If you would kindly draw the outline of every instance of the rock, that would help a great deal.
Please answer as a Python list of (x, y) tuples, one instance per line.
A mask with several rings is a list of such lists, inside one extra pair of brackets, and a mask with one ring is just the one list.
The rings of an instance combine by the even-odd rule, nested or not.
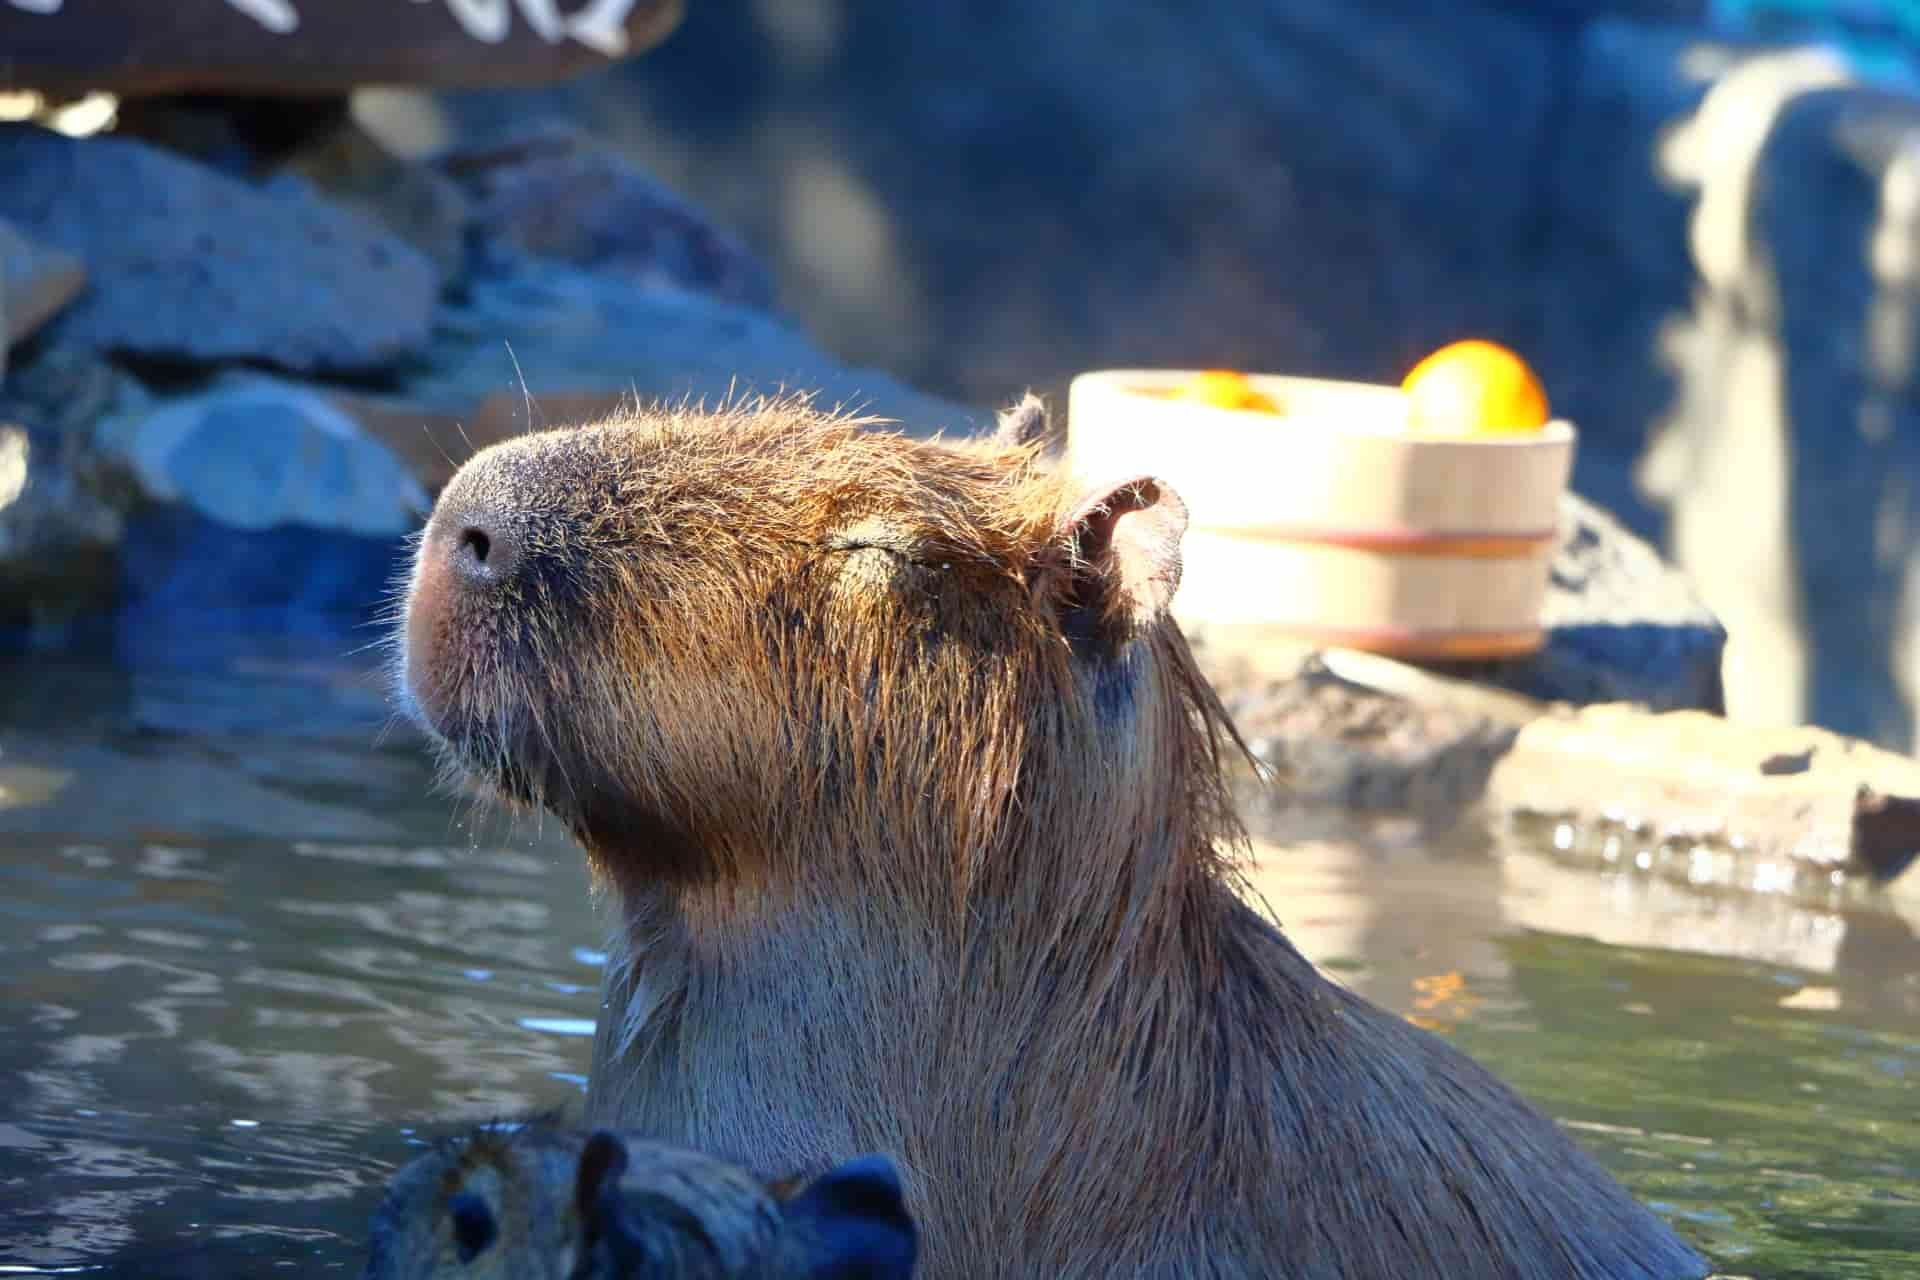
[(151, 501), (180, 506), (229, 529), (260, 531), (295, 526), (372, 538), (397, 538), (415, 527), (430, 505), (425, 491), (388, 448), (365, 433), (320, 390), (247, 373), (220, 378), (205, 392), (164, 402), (153, 409), (110, 419), (97, 432), (101, 443), (119, 455)]
[(397, 398), (336, 392), (333, 402), (394, 453), (429, 493), (436, 493), (474, 452), (534, 428), (591, 422), (608, 416), (632, 399), (630, 392), (549, 390), (544, 388), (523, 393), (502, 390), (485, 397), (467, 413), (455, 413), (424, 408)]
[(1446, 833), (1471, 811), (1525, 825), (1561, 853), (1608, 863), (1636, 860), (1640, 869), (1697, 884), (1749, 883), (1772, 892), (1793, 882), (1821, 888), (1835, 869), (1891, 880), (1920, 856), (1920, 762), (1814, 728), (1763, 728), (1700, 711), (1653, 712), (1643, 706), (1615, 703), (1576, 708), (1520, 697), (1377, 656), (1334, 652), (1306, 658), (1288, 680), (1248, 681), (1245, 667), (1216, 668), (1212, 673), (1254, 754), (1275, 773), (1276, 793), (1246, 797), (1254, 812), (1339, 811), (1346, 815), (1413, 817), (1431, 834)]
[[(1283, 0), (1205, 7), (1165, 0), (1128, 5), (1125, 19), (1063, 0), (992, 8), (918, 2), (846, 9), (838, 19), (797, 21), (781, 6), (705, 0), (668, 44), (584, 92), (565, 85), (539, 94), (537, 105), (574, 103), (579, 117), (766, 253), (804, 327), (830, 349), (969, 404), (1007, 403), (1030, 385), (1055, 397), (1081, 369), (1137, 364), (1243, 367), (1398, 379), (1422, 353), (1468, 333), (1524, 344), (1536, 320), (1530, 291), (1543, 229), (1542, 171), (1563, 64), (1561, 32), (1529, 13), (1404, 1)], [(454, 118), (511, 129), (530, 106), (470, 96), (447, 104)]]
[(643, 286), (666, 284), (764, 310), (775, 303), (770, 275), (739, 241), (609, 147), (566, 125), (524, 130), (496, 146), (453, 153), (439, 160), (437, 170), (458, 181), (473, 203), (473, 227), (484, 244), (496, 252), (515, 252), (563, 262)]
[(1644, 536), (1664, 535), (1664, 514), (1634, 482), (1632, 464), (1644, 450), (1654, 423), (1669, 410), (1680, 390), (1672, 364), (1663, 358), (1665, 331), (1692, 306), (1696, 277), (1688, 246), (1689, 193), (1670, 176), (1665, 144), (1712, 87), (1702, 63), (1744, 57), (1744, 50), (1712, 38), (1698, 27), (1600, 17), (1570, 34), (1559, 128), (1543, 162), (1549, 203), (1540, 279), (1526, 284), (1539, 320), (1524, 349), (1550, 390), (1554, 408), (1582, 430), (1574, 483)]
[(1701, 193), (1694, 226), (1695, 256), (1706, 284), (1674, 345), (1686, 388), (1644, 469), (1648, 486), (1671, 512), (1673, 553), (1729, 627), (1728, 704), (1735, 716), (1771, 723), (1812, 722), (1903, 751), (1915, 743), (1920, 572), (1913, 534), (1920, 525), (1920, 218), (1912, 193), (1920, 177), (1920, 99), (1849, 83), (1850, 72), (1834, 55), (1812, 51), (1751, 60), (1723, 78), (1678, 143)]
[(113, 641), (122, 657), (204, 659), (243, 636), (330, 637), (343, 644), (389, 594), (407, 533), (416, 528), (429, 503), (424, 491), (395, 456), (336, 407), (326, 390), (248, 373), (225, 376), (198, 393), (106, 416), (94, 433), (93, 446), (123, 467), (137, 493), (112, 560)]
[(1540, 717), (1522, 728), (1489, 779), (1487, 801), (1501, 811), (1571, 821), (1581, 827), (1629, 835), (1635, 848), (1655, 848), (1681, 870), (1735, 854), (1858, 869), (1887, 880), (1905, 870), (1920, 852), (1920, 762), (1813, 728), (1761, 728), (1697, 712), (1651, 714), (1634, 707), (1605, 706)]
[(99, 90), (129, 96), (203, 89), (294, 96), (347, 90), (363, 84), (528, 85), (583, 72), (651, 48), (678, 26), (684, 0), (607, 0), (585, 5), (529, 0), (172, 0), (162, 12), (142, 0), (108, 0), (64, 7), (60, 0), (14, 0), (0, 4), (0, 48), (7, 50), (4, 87), (66, 96)]
[[(1746, 312), (1751, 324), (1772, 330), (1779, 353), (1787, 478), (1780, 511), (1791, 538), (1790, 570), (1807, 675), (1803, 718), (1904, 751), (1916, 744), (1916, 662), (1920, 662), (1920, 337), (1920, 209), (1913, 196), (1920, 179), (1920, 98), (1847, 86), (1803, 94), (1783, 111), (1761, 156), (1750, 224), (1777, 291), (1777, 312)], [(1724, 537), (1738, 527), (1717, 521)]]
[(1530, 657), (1487, 663), (1433, 665), (1491, 686), (1546, 700), (1581, 704), (1629, 701), (1658, 710), (1698, 709), (1718, 713), (1725, 710), (1721, 668), (1728, 633), (1702, 604), (1688, 579), (1665, 563), (1657, 552), (1602, 509), (1570, 493), (1562, 501), (1562, 527), (1542, 616), (1549, 635), (1545, 649)]
[(38, 331), (74, 299), (86, 285), (86, 273), (78, 260), (69, 254), (34, 243), (5, 222), (0, 222), (0, 374), (4, 374), (6, 348), (19, 345)]
[(138, 411), (150, 401), (139, 385), (87, 352), (55, 348), (10, 370), (0, 388), (0, 553), (0, 627), (36, 627), (108, 602), (115, 590), (115, 562), (128, 510), (137, 502), (138, 492), (117, 462), (96, 442), (94, 425), (112, 414)]
[(306, 179), (335, 203), (357, 211), (379, 223), (428, 257), (445, 278), (455, 277), (464, 269), (470, 214), (469, 202), (454, 182), (429, 167), (399, 160), (355, 122), (348, 121), (283, 160), (280, 170)]
[(119, 661), (184, 663), (258, 648), (262, 638), (325, 645), (338, 653), (370, 642), (369, 621), (391, 597), (395, 578), (404, 563), (406, 543), (400, 536), (363, 536), (340, 529), (295, 525), (240, 530), (180, 505), (146, 506), (130, 515), (117, 563), (116, 608), (111, 624)]
[(1414, 814), (1443, 827), (1480, 799), (1494, 765), (1510, 746), (1518, 728), (1472, 709), (1395, 697), (1340, 678), (1316, 657), (1307, 657), (1290, 678), (1257, 677), (1243, 664), (1214, 665), (1202, 660), (1254, 757), (1271, 771), (1287, 802), (1333, 807), (1359, 814), (1385, 812)]
[(65, 344), (181, 361), (259, 360), (296, 370), (360, 370), (386, 365), (426, 345), (440, 282), (430, 262), (399, 239), (358, 215), (314, 199), (305, 184), (291, 177), (260, 189), (140, 144), (107, 137), (75, 139), (32, 126), (0, 126), (0, 215), (36, 240), (74, 255), (84, 264), (92, 285), (55, 323)]
[(249, 182), (267, 182), (279, 175), (290, 175), (309, 183), (333, 204), (354, 209), (429, 257), (443, 278), (452, 279), (464, 270), (469, 213), (467, 200), (454, 183), (425, 164), (400, 160), (354, 120), (347, 97), (287, 99), (202, 94), (135, 99), (118, 107), (113, 134), (120, 138), (135, 138)]
[[(535, 422), (567, 420), (540, 409), (545, 391), (563, 393), (569, 410), (624, 397), (650, 402), (688, 399), (713, 403), (731, 396), (784, 391), (811, 391), (819, 403), (889, 418), (918, 434), (983, 429), (992, 418), (921, 393), (882, 373), (844, 366), (784, 323), (762, 312), (674, 288), (636, 288), (628, 282), (553, 263), (523, 263), (506, 272), (476, 276), (462, 297), (443, 306), (430, 353), (395, 395), (374, 398), (383, 420), (405, 430), (406, 414), (418, 414), (423, 426), (450, 419), (470, 423), (488, 397), (524, 429), (526, 388), (534, 391)], [(437, 429), (440, 444), (453, 444)]]

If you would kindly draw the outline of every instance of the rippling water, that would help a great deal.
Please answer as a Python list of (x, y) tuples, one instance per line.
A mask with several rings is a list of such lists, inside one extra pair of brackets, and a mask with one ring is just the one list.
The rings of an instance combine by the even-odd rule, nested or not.
[[(438, 793), (416, 738), (390, 731), (373, 682), (341, 664), (254, 660), (213, 672), (136, 674), (76, 665), (0, 666), (0, 1195), (0, 1274), (104, 1274), (160, 1277), (358, 1273), (364, 1224), (386, 1176), (427, 1135), (480, 1116), (577, 1102), (583, 1090), (603, 933), (578, 854), (555, 831), (466, 828), (460, 799)], [(1296, 939), (1342, 981), (1455, 1039), (1529, 1094), (1733, 1275), (1771, 1278), (1920, 1275), (1920, 940), (1920, 884), (1888, 894), (1824, 883), (1771, 894), (1665, 876), (1561, 834), (1437, 841), (1412, 828), (1310, 830), (1298, 819), (1256, 815), (1264, 832), (1258, 886)]]

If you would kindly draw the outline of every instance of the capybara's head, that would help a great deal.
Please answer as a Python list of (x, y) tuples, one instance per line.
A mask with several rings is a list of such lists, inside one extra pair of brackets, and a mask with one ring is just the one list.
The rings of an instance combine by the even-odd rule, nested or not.
[[(917, 851), (979, 863), (1059, 839), (1097, 842), (1104, 832), (1229, 819), (1217, 763), (1224, 717), (1167, 612), (1178, 581), (1185, 508), (1172, 489), (1148, 475), (1081, 483), (1046, 462), (1044, 416), (1031, 397), (988, 439), (920, 440), (784, 399), (706, 410), (643, 411), (592, 426), (527, 435), (477, 454), (445, 488), (418, 547), (400, 640), (402, 697), (461, 769), (559, 815), (615, 878), (714, 880), (784, 857), (911, 858)], [(939, 868), (945, 893), (983, 866)]]
[(770, 1188), (737, 1167), (678, 1147), (635, 1141), (606, 1129), (584, 1134), (537, 1121), (481, 1127), (438, 1144), (396, 1173), (372, 1222), (364, 1280), (509, 1280), (737, 1280), (907, 1280), (917, 1260), (917, 1234), (891, 1161), (876, 1155), (850, 1161), (817, 1178)]

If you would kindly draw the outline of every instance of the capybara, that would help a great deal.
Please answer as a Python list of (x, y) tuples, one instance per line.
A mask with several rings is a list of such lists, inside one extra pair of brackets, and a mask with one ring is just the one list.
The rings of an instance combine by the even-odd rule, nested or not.
[(1148, 475), (1095, 482), (1054, 463), (1044, 413), (1029, 399), (984, 438), (920, 438), (783, 399), (637, 411), (596, 425), (531, 434), (478, 453), (444, 489), (419, 545), (397, 642), (402, 696), (458, 768), (567, 823), (621, 911), (591, 1068), (588, 1115), (768, 1170), (820, 1170), (869, 1150), (897, 1158), (931, 1277), (1658, 1278), (1698, 1277), (1704, 1263), (1547, 1120), (1455, 1048), (1328, 981), (1249, 900), (1235, 868), (1246, 847), (1224, 771), (1241, 743), (1168, 611), (1180, 574), (1185, 507), (1169, 486)]
[(365, 1280), (643, 1280), (907, 1280), (912, 1275), (917, 1239), (890, 1161), (876, 1155), (849, 1162), (819, 1178), (771, 1187), (737, 1167), (693, 1152), (606, 1130), (583, 1133), (539, 1118), (477, 1127), (437, 1144), (396, 1173), (372, 1222)]

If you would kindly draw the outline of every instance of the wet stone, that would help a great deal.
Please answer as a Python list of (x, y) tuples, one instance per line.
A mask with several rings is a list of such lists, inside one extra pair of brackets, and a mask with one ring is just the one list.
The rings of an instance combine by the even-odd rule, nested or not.
[(76, 139), (30, 125), (0, 126), (0, 215), (32, 238), (79, 259), (92, 285), (55, 321), (64, 344), (183, 361), (261, 361), (296, 370), (362, 370), (386, 365), (425, 346), (441, 281), (429, 259), (366, 217), (315, 198), (309, 185), (289, 175), (264, 189), (139, 143), (108, 137)]
[(1548, 631), (1546, 646), (1534, 656), (1490, 662), (1433, 664), (1434, 668), (1545, 701), (1579, 704), (1633, 702), (1657, 711), (1691, 709), (1724, 712), (1721, 667), (1727, 632), (1700, 600), (1688, 579), (1607, 511), (1571, 493), (1563, 499), (1560, 543), (1553, 562), (1543, 619)]
[(642, 286), (665, 285), (764, 310), (774, 306), (774, 284), (768, 271), (737, 238), (605, 144), (566, 124), (531, 126), (492, 146), (453, 153), (438, 162), (438, 171), (456, 182), (472, 203), (473, 230), (494, 254), (520, 254), (559, 261)]
[(184, 506), (219, 524), (240, 530), (263, 530), (291, 524), (367, 537), (397, 537), (414, 528), (429, 504), (425, 492), (393, 453), (363, 430), (319, 390), (257, 376), (237, 375), (200, 394), (168, 402), (153, 410), (109, 423), (103, 433), (153, 501)]
[(5, 373), (7, 350), (29, 339), (71, 302), (86, 285), (86, 271), (74, 256), (35, 242), (5, 222), (0, 222), (0, 375)]

